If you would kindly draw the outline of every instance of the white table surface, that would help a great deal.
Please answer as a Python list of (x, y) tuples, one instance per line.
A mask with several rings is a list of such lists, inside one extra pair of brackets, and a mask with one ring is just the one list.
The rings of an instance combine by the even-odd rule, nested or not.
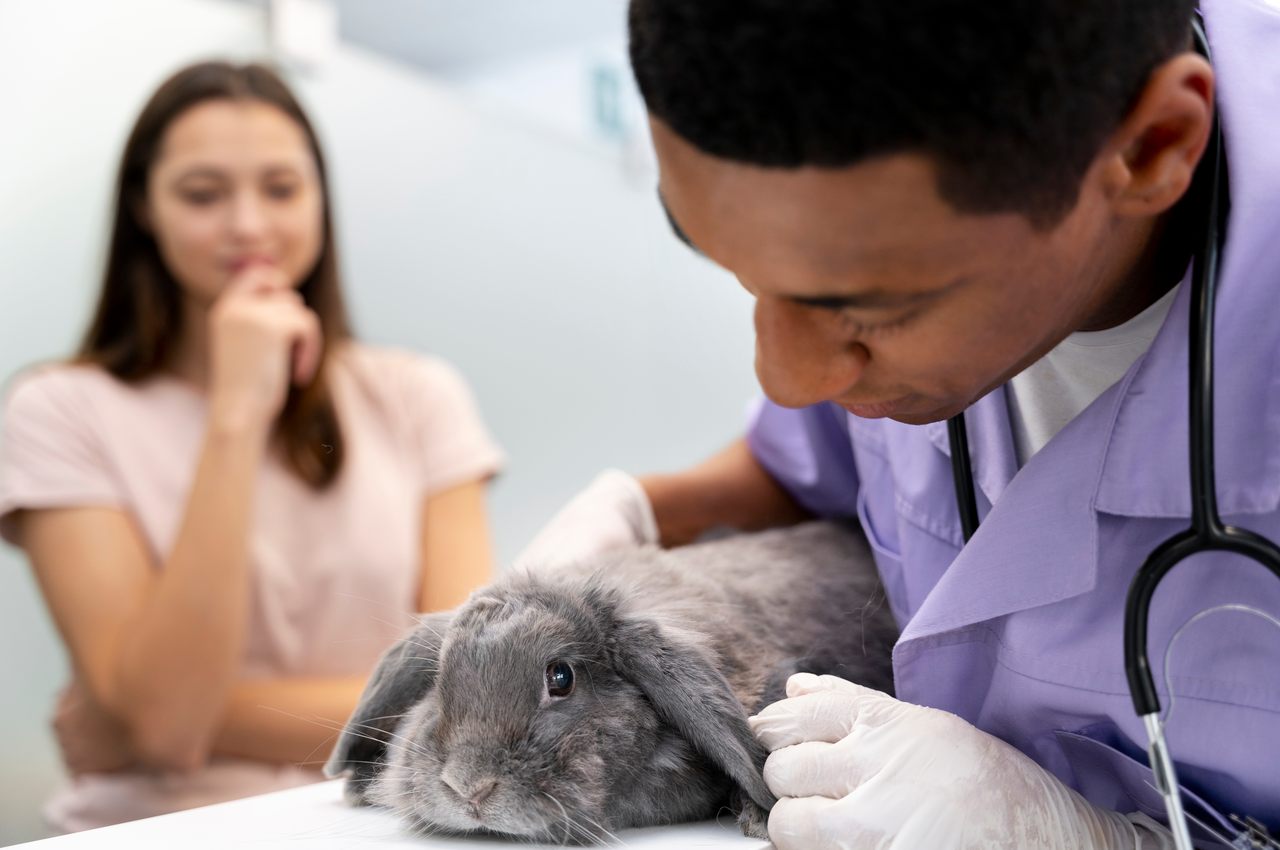
[[(350, 848), (361, 850), (489, 850), (496, 847), (511, 850), (537, 850), (551, 846), (530, 844), (495, 839), (423, 837), (410, 834), (394, 815), (384, 810), (349, 807), (341, 798), (341, 780), (336, 780), (270, 794), (14, 846), (55, 850), (100, 850), (104, 848), (165, 848), (171, 850), (238, 847), (307, 850)], [(767, 850), (769, 843), (743, 837), (733, 819), (727, 815), (718, 823), (712, 822), (618, 832), (619, 845), (629, 848), (699, 850)]]

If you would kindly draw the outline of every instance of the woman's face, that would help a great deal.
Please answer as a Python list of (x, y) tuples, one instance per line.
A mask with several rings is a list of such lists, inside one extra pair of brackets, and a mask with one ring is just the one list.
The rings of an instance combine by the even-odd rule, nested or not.
[(167, 128), (149, 172), (143, 221), (156, 239), (164, 264), (187, 295), (202, 304), (211, 303), (238, 272), (250, 265), (261, 263), (276, 265), (296, 287), (312, 271), (323, 244), (323, 194), (318, 170), (303, 128), (279, 108), (259, 101), (223, 99), (203, 102), (179, 114)]

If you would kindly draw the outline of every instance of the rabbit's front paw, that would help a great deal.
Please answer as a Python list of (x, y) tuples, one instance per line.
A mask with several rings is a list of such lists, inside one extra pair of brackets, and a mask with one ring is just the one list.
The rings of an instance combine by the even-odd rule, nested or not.
[(767, 830), (768, 811), (743, 794), (738, 802), (740, 806), (737, 821), (744, 835), (750, 838), (765, 840), (769, 838)]

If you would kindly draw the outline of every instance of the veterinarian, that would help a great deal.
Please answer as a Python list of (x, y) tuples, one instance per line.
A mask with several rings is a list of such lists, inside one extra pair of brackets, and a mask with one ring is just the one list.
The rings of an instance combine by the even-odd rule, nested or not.
[[(1131, 579), (1156, 544), (1187, 526), (1189, 514), (1187, 372), (1190, 262), (1203, 237), (1206, 150), (1216, 109), (1225, 139), (1227, 234), (1217, 294), (1217, 496), (1224, 521), (1280, 538), (1280, 156), (1275, 145), (1280, 98), (1280, 6), (1266, 0), (1207, 0), (1202, 6), (1213, 62), (1193, 50), (1188, 0), (1055, 0), (979, 3), (726, 0), (631, 0), (631, 60), (650, 115), (663, 203), (677, 233), (704, 257), (731, 271), (755, 299), (756, 369), (765, 394), (741, 439), (695, 469), (640, 479), (607, 471), (558, 514), (522, 557), (556, 559), (638, 541), (677, 546), (720, 524), (752, 529), (818, 516), (857, 517), (869, 539), (903, 635), (894, 652), (896, 699), (829, 677), (793, 676), (786, 698), (751, 720), (771, 754), (764, 775), (780, 801), (770, 814), (770, 834), (778, 848), (1171, 848), (1126, 679), (1123, 649), (1124, 602)], [(1280, 830), (1280, 631), (1258, 615), (1224, 612), (1188, 627), (1172, 658), (1168, 739), (1188, 814), (1230, 837), (1232, 813)], [(1207, 607), (1238, 602), (1280, 616), (1280, 581), (1237, 555), (1198, 556), (1165, 579), (1150, 615), (1155, 670), (1176, 630)], [(981, 525), (965, 545), (945, 420), (965, 411)]]
[(53, 723), (71, 781), (49, 801), (44, 813), (54, 829), (72, 831), (312, 782), (378, 658), (409, 626), (414, 612), (453, 607), (488, 577), (491, 567), (483, 491), (502, 460), (460, 375), (441, 359), (358, 344), (347, 329), (323, 158), (309, 122), (285, 84), (267, 67), (213, 62), (187, 67), (162, 84), (142, 110), (124, 150), (100, 303), (77, 357), (28, 371), (7, 392), (0, 470), (0, 534), (24, 548), (72, 662), (73, 680), (62, 696)]

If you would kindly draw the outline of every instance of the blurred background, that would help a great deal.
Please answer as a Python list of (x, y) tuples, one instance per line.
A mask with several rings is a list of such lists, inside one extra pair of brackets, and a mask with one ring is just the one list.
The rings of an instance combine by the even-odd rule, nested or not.
[[(499, 558), (506, 563), (563, 502), (606, 465), (639, 473), (682, 467), (707, 455), (740, 433), (754, 389), (749, 299), (728, 275), (694, 256), (671, 236), (655, 197), (656, 176), (639, 100), (625, 59), (625, 0), (262, 0), (0, 0), (0, 373), (6, 381), (28, 365), (70, 354), (87, 321), (103, 261), (111, 183), (126, 131), (151, 90), (174, 69), (199, 58), (272, 59), (281, 65), (316, 123), (329, 161), (346, 291), (361, 338), (441, 354), (463, 371), (510, 463), (493, 490), (490, 507)], [(39, 806), (61, 775), (47, 723), (54, 697), (66, 676), (66, 661), (20, 552), (3, 546), (0, 562), (0, 845), (43, 837)]]

